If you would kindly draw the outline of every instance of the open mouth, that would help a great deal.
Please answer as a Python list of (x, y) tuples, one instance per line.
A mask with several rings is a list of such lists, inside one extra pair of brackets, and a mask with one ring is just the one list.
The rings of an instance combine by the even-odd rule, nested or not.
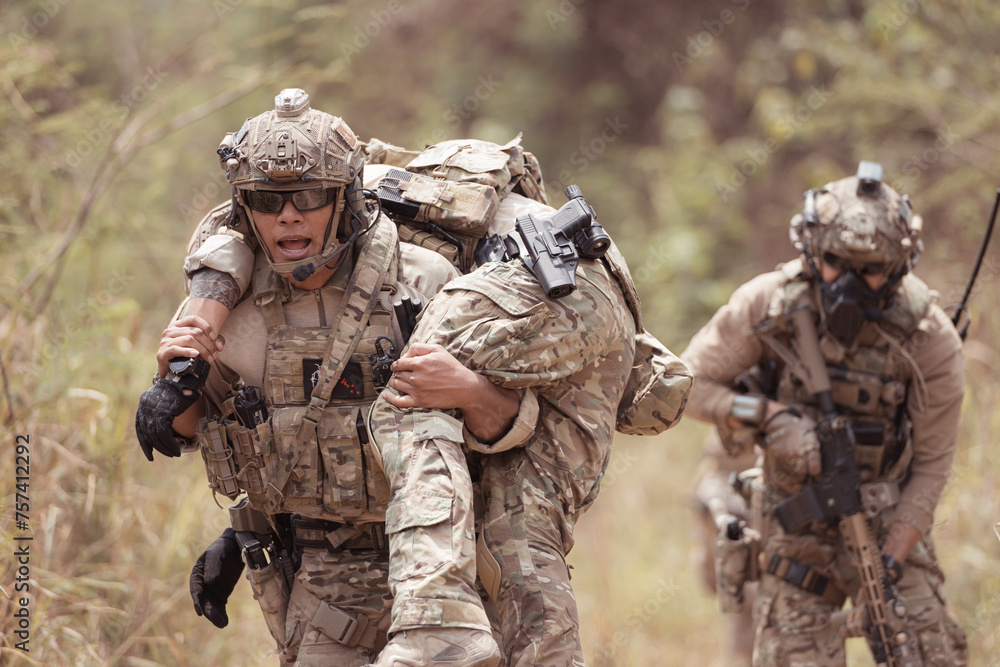
[(282, 253), (291, 258), (296, 258), (305, 256), (311, 244), (311, 239), (304, 237), (292, 237), (278, 241), (277, 244)]

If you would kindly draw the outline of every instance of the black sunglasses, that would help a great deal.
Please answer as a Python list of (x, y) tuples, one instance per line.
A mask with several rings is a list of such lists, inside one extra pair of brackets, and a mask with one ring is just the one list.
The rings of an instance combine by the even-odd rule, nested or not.
[(314, 210), (328, 205), (336, 199), (336, 189), (326, 188), (282, 192), (257, 190), (246, 192), (246, 201), (252, 210), (265, 213), (277, 213), (281, 211), (286, 201), (290, 200), (298, 211)]
[(823, 263), (840, 272), (851, 270), (862, 276), (868, 276), (881, 275), (886, 273), (889, 266), (886, 262), (876, 262), (859, 264), (831, 253), (824, 253), (822, 257)]

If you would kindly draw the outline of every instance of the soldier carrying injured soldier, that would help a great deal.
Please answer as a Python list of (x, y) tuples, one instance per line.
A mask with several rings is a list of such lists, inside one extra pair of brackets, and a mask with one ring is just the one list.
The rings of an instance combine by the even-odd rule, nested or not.
[[(440, 254), (398, 240), (396, 227), (363, 188), (364, 149), (341, 119), (311, 109), (303, 91), (289, 88), (276, 97), (276, 109), (251, 119), (219, 149), (234, 195), (232, 210), (215, 210), (217, 222), (189, 257), (190, 296), (163, 335), (157, 357), (160, 377), (139, 403), (136, 428), (144, 452), (178, 456), (192, 436), (205, 458), (213, 490), (243, 501), (232, 510), (234, 525), (201, 556), (190, 581), (197, 611), (224, 626), (226, 601), (247, 559), (249, 577), (285, 664), (368, 664), (383, 650), (377, 664), (582, 664), (575, 607), (565, 562), (575, 521), (596, 497), (614, 432), (659, 433), (679, 420), (691, 380), (684, 366), (642, 328), (640, 308), (623, 261), (613, 246), (602, 259), (579, 258), (575, 289), (559, 300), (548, 299), (524, 261), (491, 262), (449, 283), (458, 273)], [(539, 173), (532, 181), (525, 154), (513, 142), (494, 151), (516, 166), (493, 198), (480, 198), (492, 223), (499, 199), (511, 210), (549, 220), (556, 212), (525, 194), (544, 200)], [(378, 393), (387, 354), (404, 349), (407, 324), (397, 317), (402, 296), (426, 305), (406, 351), (392, 365), (387, 391)], [(398, 156), (403, 167), (414, 155), (391, 147), (379, 158)], [(485, 514), (474, 517), (474, 495), (479, 494)], [(455, 142), (446, 160), (474, 142)]]

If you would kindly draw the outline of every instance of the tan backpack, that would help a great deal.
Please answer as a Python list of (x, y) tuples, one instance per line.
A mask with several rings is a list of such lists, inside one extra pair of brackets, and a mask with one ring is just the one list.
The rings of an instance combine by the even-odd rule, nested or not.
[(434, 250), (445, 256), (464, 274), (475, 266), (474, 251), (497, 212), (501, 201), (510, 193), (520, 194), (543, 204), (547, 204), (540, 168), (536, 157), (521, 148), (519, 135), (503, 146), (481, 140), (452, 140), (433, 145), (419, 154), (373, 139), (367, 146), (367, 164), (391, 167), (387, 170), (377, 170), (379, 181), (378, 195), (383, 208), (399, 223), (401, 240)]

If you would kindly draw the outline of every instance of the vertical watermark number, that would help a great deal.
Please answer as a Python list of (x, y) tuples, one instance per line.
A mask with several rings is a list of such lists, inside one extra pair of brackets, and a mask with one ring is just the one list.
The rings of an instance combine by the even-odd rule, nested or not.
[(15, 648), (29, 653), (30, 629), (30, 543), (33, 538), (30, 532), (30, 441), (29, 435), (16, 435), (14, 451), (15, 459), (15, 524), (18, 532), (14, 536), (15, 545), (14, 554), (15, 564), (17, 568), (15, 577), (13, 614), (16, 629), (13, 634), (20, 640), (14, 644)]

